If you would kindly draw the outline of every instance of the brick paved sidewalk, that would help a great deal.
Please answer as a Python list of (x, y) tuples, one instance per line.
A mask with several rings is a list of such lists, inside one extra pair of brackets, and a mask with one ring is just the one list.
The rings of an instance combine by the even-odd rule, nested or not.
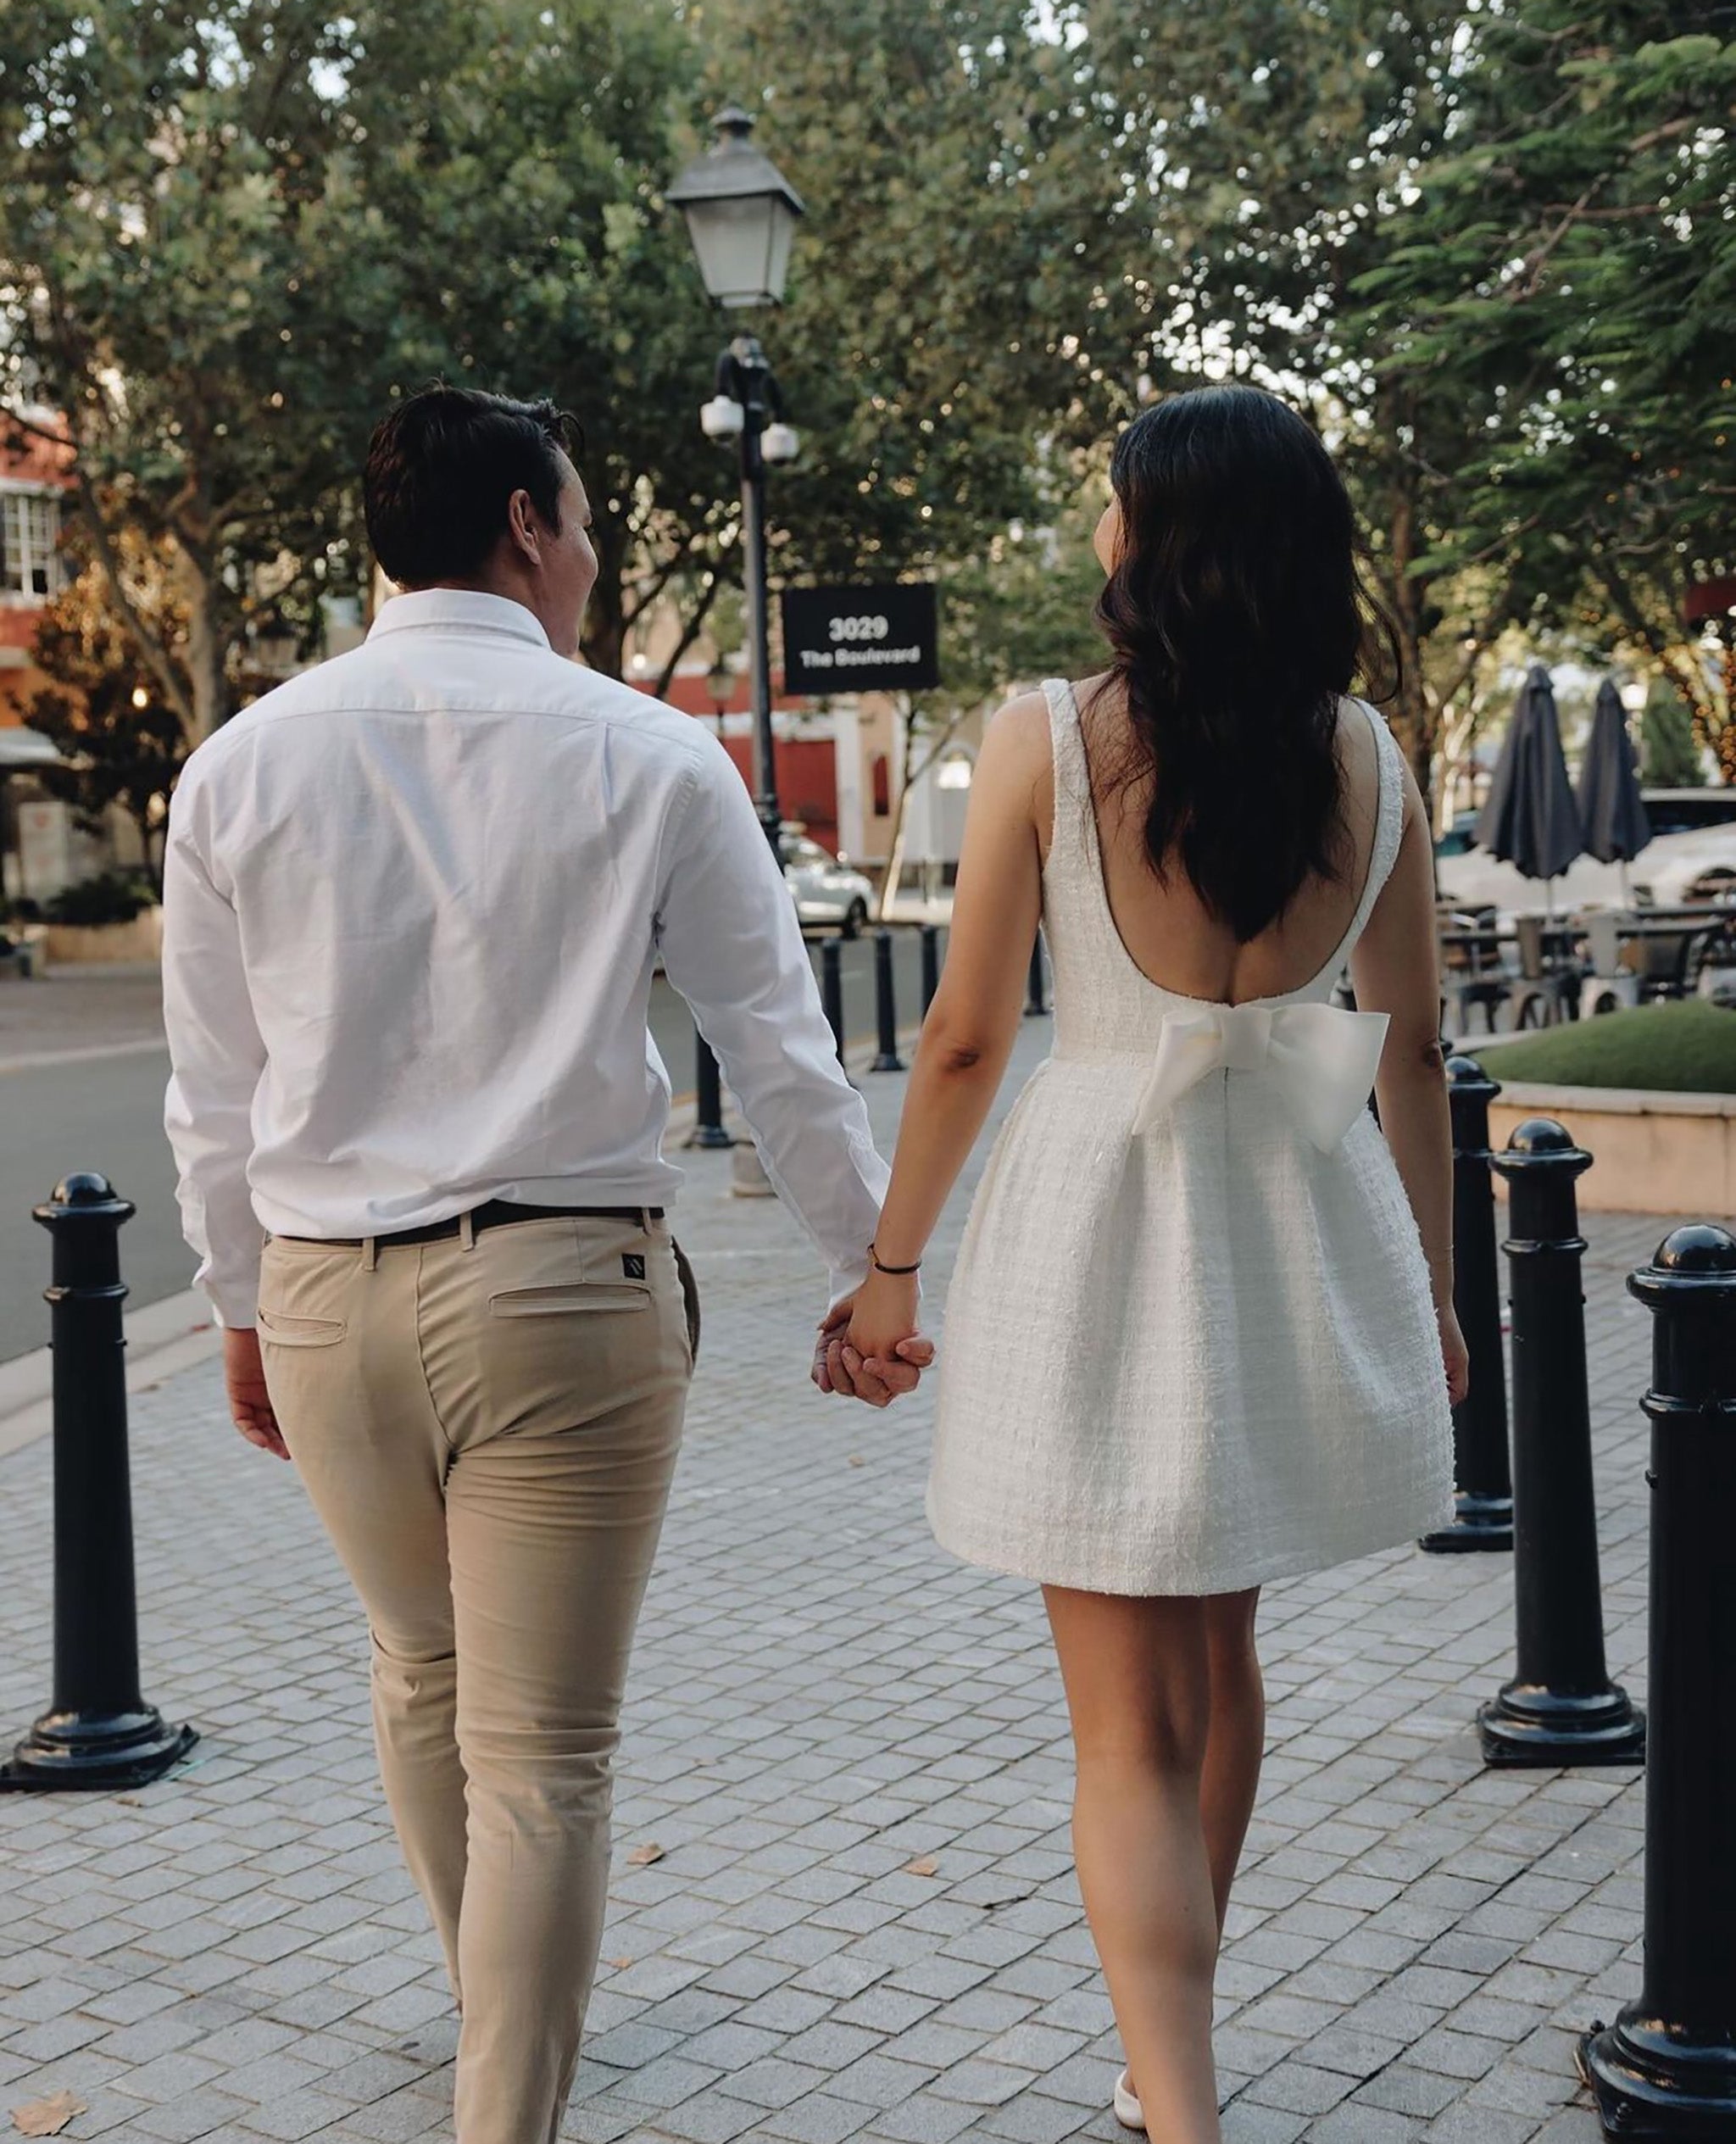
[[(596, 2144), (643, 2140), (1036, 2143), (1117, 2135), (1105, 2111), (1117, 2052), (1070, 1866), (1065, 1715), (1035, 1590), (949, 1562), (928, 1539), (921, 1508), (932, 1389), (884, 1415), (819, 1397), (804, 1375), (821, 1278), (781, 1211), (724, 1197), (727, 1156), (698, 1156), (680, 1221), (707, 1296), (704, 1364), (629, 1703), (604, 1967), (565, 2135)], [(87, 2102), (66, 2136), (399, 2139), (448, 2136), (453, 2026), (433, 1939), (399, 1865), (374, 1778), (361, 1618), (290, 1472), (257, 1456), (225, 1427), (209, 1366), (136, 1404), (135, 1469), (147, 1694), (204, 1734), (192, 1767), (138, 1796), (0, 1800), (0, 2112), (64, 2089)], [(1219, 2049), (1231, 2144), (1591, 2143), (1599, 2132), (1572, 2083), (1572, 2036), (1636, 1989), (1641, 1791), (1632, 1773), (1485, 1774), (1468, 1723), (1511, 1662), (1510, 1560), (1395, 1553), (1269, 1590), (1260, 1620), (1272, 1706), (1266, 1775), (1221, 1968)], [(1644, 1602), (1644, 1387), (1650, 1326), (1619, 1284), (1666, 1224), (1593, 1217), (1589, 1286), (1606, 1608), (1612, 1668), (1638, 1690)], [(20, 1727), (47, 1696), (48, 1451), (41, 1444), (0, 1462), (0, 1724)], [(867, 1080), (876, 1122), (889, 1134), (904, 1082)], [(960, 1197), (936, 1247), (937, 1303), (965, 1206)], [(1047, 1022), (1029, 1022), (1014, 1078), (1047, 1045)]]

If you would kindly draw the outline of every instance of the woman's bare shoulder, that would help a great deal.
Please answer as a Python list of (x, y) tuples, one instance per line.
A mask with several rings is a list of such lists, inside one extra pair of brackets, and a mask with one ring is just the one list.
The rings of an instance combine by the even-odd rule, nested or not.
[(984, 729), (983, 756), (1006, 768), (1046, 763), (1050, 755), (1050, 715), (1048, 697), (1041, 689), (1014, 695), (994, 713)]

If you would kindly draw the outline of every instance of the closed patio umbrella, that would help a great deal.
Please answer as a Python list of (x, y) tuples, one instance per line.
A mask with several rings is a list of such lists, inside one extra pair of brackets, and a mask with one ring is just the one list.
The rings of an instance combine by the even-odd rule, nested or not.
[(1620, 694), (1607, 678), (1600, 688), (1581, 771), (1578, 800), (1587, 851), (1600, 861), (1621, 863), (1624, 899), (1627, 889), (1626, 866), (1650, 841), (1651, 828), (1641, 794), (1638, 766)]
[(1569, 781), (1560, 735), (1559, 719), (1549, 671), (1540, 664), (1532, 665), (1519, 695), (1476, 832), (1478, 844), (1497, 858), (1511, 862), (1522, 876), (1548, 881), (1558, 875), (1583, 851), (1585, 841), (1579, 810)]

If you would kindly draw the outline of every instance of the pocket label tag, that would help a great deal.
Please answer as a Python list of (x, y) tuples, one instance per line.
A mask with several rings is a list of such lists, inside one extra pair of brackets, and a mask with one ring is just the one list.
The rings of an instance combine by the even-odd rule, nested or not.
[(630, 1280), (643, 1280), (646, 1277), (646, 1261), (643, 1254), (622, 1254), (622, 1264), (624, 1277)]

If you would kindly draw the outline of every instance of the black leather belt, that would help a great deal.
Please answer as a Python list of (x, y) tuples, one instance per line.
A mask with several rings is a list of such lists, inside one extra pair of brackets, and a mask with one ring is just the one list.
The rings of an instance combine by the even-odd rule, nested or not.
[[(475, 1233), (496, 1227), (554, 1219), (602, 1219), (637, 1222), (663, 1220), (665, 1211), (660, 1207), (543, 1206), (493, 1200), (471, 1211), (469, 1217)], [(464, 1217), (456, 1216), (442, 1221), (373, 1238), (378, 1246), (408, 1246), (459, 1237)], [(330, 1242), (336, 1247), (359, 1248), (366, 1239), (292, 1239), (288, 1240)]]

